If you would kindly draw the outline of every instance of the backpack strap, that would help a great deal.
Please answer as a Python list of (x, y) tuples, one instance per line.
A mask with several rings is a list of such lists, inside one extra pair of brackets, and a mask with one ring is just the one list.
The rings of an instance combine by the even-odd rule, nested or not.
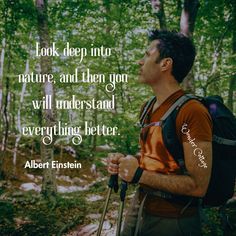
[[(173, 136), (173, 132), (175, 125), (175, 120), (179, 110), (183, 104), (192, 99), (196, 99), (199, 100), (198, 98), (193, 95), (189, 94), (185, 94), (176, 100), (174, 103), (161, 118), (159, 122), (158, 122), (160, 126), (163, 126), (163, 130), (164, 130), (164, 126), (169, 126), (171, 131), (170, 136)], [(178, 202), (182, 202), (187, 203), (186, 207), (182, 209), (184, 211), (188, 206), (189, 205), (193, 203), (198, 205), (199, 198), (192, 197), (188, 196), (176, 195), (168, 192), (157, 190), (156, 190), (151, 193), (149, 191), (148, 194), (161, 197), (165, 199), (170, 199), (173, 201)], [(156, 101), (156, 97), (152, 97), (147, 103), (144, 108), (142, 114), (140, 118), (140, 126), (143, 127), (148, 111), (152, 104)], [(186, 170), (183, 155), (179, 154), (181, 155), (176, 156), (171, 153), (172, 157), (177, 157), (175, 159), (184, 173), (186, 173)], [(173, 121), (169, 122), (167, 118), (171, 116), (171, 114), (174, 119), (174, 123)], [(167, 150), (171, 150), (171, 148), (165, 145), (170, 143), (168, 142), (166, 143), (164, 137), (164, 145), (166, 146)], [(167, 135), (168, 136), (164, 131), (163, 136), (163, 137)]]
[(223, 138), (215, 135), (213, 135), (213, 141), (219, 144), (221, 144), (231, 146), (236, 146), (236, 141), (228, 139)]
[(156, 97), (154, 96), (145, 104), (147, 105), (145, 105), (139, 120), (140, 120), (138, 124), (138, 126), (143, 127), (144, 123), (145, 120), (149, 109), (154, 102), (155, 100), (156, 102)]
[[(177, 111), (175, 118), (177, 117), (178, 111), (182, 106), (184, 104), (188, 101), (192, 99), (194, 99), (200, 101), (201, 101), (201, 98), (198, 97), (191, 94), (186, 94), (182, 96), (168, 109), (168, 110), (162, 117), (160, 120), (162, 122), (163, 122), (170, 116), (172, 112)], [(232, 140), (220, 137), (219, 136), (213, 135), (213, 137), (212, 141), (217, 143), (220, 144), (231, 146), (236, 146), (236, 140)]]
[(190, 94), (186, 94), (182, 96), (178, 99), (177, 100), (167, 111), (161, 118), (160, 120), (163, 122), (167, 119), (172, 112), (176, 110), (179, 110), (183, 104), (192, 99), (199, 99), (195, 96)]
[(164, 144), (167, 149), (174, 158), (175, 160), (179, 165), (181, 169), (183, 174), (188, 174), (185, 165), (183, 149), (181, 144), (178, 139), (177, 135), (175, 131), (176, 127), (176, 118), (181, 107), (188, 101), (193, 99), (200, 100), (199, 98), (193, 95), (189, 94), (185, 94), (178, 99), (173, 104), (162, 117), (161, 119), (162, 133)]
[[(182, 145), (178, 142), (178, 138), (176, 133), (175, 132), (176, 123), (175, 122), (180, 108), (188, 101), (194, 99), (199, 100), (201, 99), (191, 94), (184, 94), (184, 95), (178, 98), (171, 106), (161, 118), (159, 122), (158, 121), (158, 125), (162, 126), (162, 132), (164, 144), (169, 152), (173, 156), (175, 160), (179, 165), (181, 169), (184, 174), (188, 174), (185, 166), (184, 156), (182, 148), (177, 148), (181, 146)], [(146, 116), (152, 104), (156, 101), (156, 97), (154, 95), (147, 103), (144, 108), (141, 116), (139, 125), (140, 127), (144, 127), (144, 122), (146, 118)], [(171, 119), (166, 119), (170, 117)]]
[[(176, 129), (176, 118), (180, 109), (184, 104), (190, 100), (194, 99), (199, 101), (201, 99), (191, 94), (184, 94), (184, 95), (177, 99), (174, 103), (161, 118), (162, 133), (164, 144), (167, 149), (178, 164), (183, 174), (189, 175), (185, 166), (184, 155), (184, 154), (182, 146), (178, 139), (175, 129)], [(182, 213), (192, 204), (199, 206), (200, 204), (201, 199), (197, 197), (194, 197), (182, 195), (177, 195), (173, 194), (172, 202), (173, 201), (180, 201), (184, 199), (186, 203), (185, 207), (181, 210), (181, 214)]]
[[(160, 121), (163, 122), (167, 119), (167, 118), (174, 110), (178, 109), (186, 102), (191, 99), (199, 99), (195, 96), (190, 94), (186, 94), (182, 96), (181, 96), (167, 111), (161, 118)], [(141, 115), (140, 118), (139, 126), (143, 127), (144, 123), (145, 120), (149, 109), (153, 104), (156, 100), (156, 98), (154, 95), (145, 105)]]

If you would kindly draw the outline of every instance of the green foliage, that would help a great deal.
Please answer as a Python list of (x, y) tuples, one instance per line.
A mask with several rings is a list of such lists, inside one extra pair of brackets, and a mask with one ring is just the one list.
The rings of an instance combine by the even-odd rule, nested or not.
[(14, 213), (14, 211), (13, 204), (9, 202), (0, 201), (0, 225), (1, 225), (7, 222), (12, 222), (13, 217)]
[(14, 208), (12, 202), (0, 201), (0, 231), (2, 235), (9, 235), (13, 232), (15, 231), (14, 220), (13, 222), (14, 212)]
[(109, 137), (109, 144), (110, 144), (115, 147), (117, 151), (126, 154), (136, 154), (138, 151), (138, 145), (139, 127), (136, 126), (137, 120), (126, 116), (127, 115), (120, 114), (115, 116), (115, 117), (110, 120), (111, 124), (115, 125), (120, 128), (120, 135), (114, 136)]
[(219, 214), (218, 209), (213, 208), (211, 209), (204, 209), (202, 213), (203, 219), (202, 225), (202, 229), (204, 236), (209, 236), (213, 235), (215, 236), (219, 236), (223, 235), (222, 226), (222, 222), (221, 222)]
[[(0, 202), (0, 229), (1, 235), (18, 235), (16, 236), (25, 235), (35, 235), (39, 236), (52, 235), (58, 235), (60, 231), (64, 228), (68, 230), (76, 224), (78, 224), (82, 222), (85, 213), (86, 203), (83, 197), (76, 193), (70, 194), (61, 195), (57, 196), (56, 201), (56, 206), (53, 208), (48, 202), (44, 200), (38, 195), (27, 193), (23, 195), (15, 196), (14, 203), (14, 207), (11, 202)], [(17, 226), (15, 222), (17, 217), (22, 222)]]
[[(80, 71), (90, 68), (92, 72), (103, 73), (107, 75), (111, 73), (128, 73), (128, 84), (118, 84), (115, 91), (117, 110), (114, 115), (106, 111), (95, 112), (91, 110), (82, 111), (76, 110), (70, 112), (61, 110), (57, 112), (57, 119), (64, 123), (72, 125), (83, 125), (84, 121), (93, 121), (96, 115), (99, 123), (107, 123), (120, 126), (121, 136), (107, 138), (100, 136), (96, 139), (97, 144), (111, 143), (116, 149), (125, 153), (135, 153), (138, 148), (138, 134), (133, 126), (141, 106), (152, 94), (150, 90), (142, 85), (139, 85), (137, 76), (138, 68), (136, 61), (142, 57), (148, 44), (146, 34), (147, 30), (159, 26), (158, 21), (148, 1), (68, 1), (50, 1), (48, 5), (49, 25), (51, 36), (51, 42), (55, 42), (60, 51), (65, 47), (66, 42), (70, 42), (71, 47), (85, 47), (89, 49), (93, 45), (98, 47), (102, 45), (113, 48), (111, 57), (104, 59), (87, 56), (81, 64), (79, 57), (67, 58), (53, 57), (53, 69), (57, 81), (60, 72), (73, 73), (76, 67)], [(197, 56), (194, 68), (194, 72), (196, 91), (197, 95), (208, 95), (216, 93), (222, 96), (227, 102), (230, 78), (234, 72), (235, 62), (235, 56), (232, 52), (233, 37), (232, 32), (234, 24), (232, 16), (232, 1), (214, 0), (201, 1), (193, 37), (197, 48)], [(12, 56), (11, 60), (14, 65), (14, 72), (11, 76), (10, 86), (11, 92), (15, 94), (14, 107), (19, 107), (20, 96), (22, 85), (17, 82), (17, 74), (24, 73), (26, 58), (30, 59), (30, 71), (36, 72), (39, 59), (34, 56), (35, 43), (39, 41), (37, 34), (37, 16), (33, 0), (25, 0), (23, 1), (4, 1), (0, 6), (0, 12), (2, 16), (0, 27), (4, 33), (0, 36), (1, 40), (6, 35), (6, 45), (12, 45), (7, 49)], [(56, 99), (71, 99), (71, 95), (75, 94), (78, 99), (84, 100), (93, 98), (97, 92), (100, 100), (111, 98), (111, 94), (107, 93), (103, 84), (94, 84), (75, 83), (67, 84), (55, 83)], [(24, 99), (24, 105), (21, 109), (21, 118), (22, 124), (36, 126), (40, 123), (41, 113), (32, 108), (32, 100), (41, 99), (42, 95), (38, 84), (31, 84), (27, 87)], [(164, 1), (164, 7), (168, 28), (178, 30), (181, 11), (180, 1)], [(81, 156), (88, 156), (89, 149), (93, 148), (93, 138), (84, 137), (84, 146), (80, 149)], [(10, 113), (15, 118), (18, 110), (11, 107)], [(12, 123), (10, 129), (15, 130), (14, 123)], [(7, 61), (4, 70), (6, 71)]]
[(103, 192), (107, 191), (107, 187), (106, 183), (102, 182), (98, 182), (96, 183), (91, 187), (90, 192), (95, 193), (105, 193)]
[[(103, 45), (112, 48), (112, 54), (110, 58), (86, 57), (82, 63), (78, 57), (69, 58), (57, 57), (53, 58), (53, 71), (57, 82), (61, 72), (73, 74), (76, 67), (80, 71), (90, 68), (92, 72), (103, 73), (107, 75), (111, 73), (128, 73), (128, 84), (118, 83), (114, 93), (116, 97), (116, 107), (114, 111), (72, 110), (57, 110), (57, 119), (72, 126), (83, 126), (84, 121), (91, 121), (95, 125), (95, 118), (97, 118), (97, 124), (102, 124), (119, 127), (120, 135), (114, 136), (83, 137), (83, 143), (79, 146), (74, 146), (80, 158), (88, 158), (92, 159), (94, 154), (91, 150), (94, 146), (108, 144), (115, 150), (127, 154), (135, 154), (138, 150), (138, 142), (139, 130), (135, 125), (141, 105), (151, 97), (152, 93), (149, 89), (138, 83), (138, 66), (136, 62), (143, 56), (148, 44), (146, 35), (148, 28), (159, 28), (159, 23), (150, 6), (150, 1), (126, 0), (82, 1), (72, 0), (48, 1), (48, 15), (50, 38), (50, 42), (55, 42), (60, 51), (65, 47), (66, 42), (70, 42), (70, 46), (91, 48), (91, 45), (99, 47)], [(6, 40), (3, 74), (0, 82), (3, 87), (3, 96), (6, 90), (5, 79), (7, 75), (10, 79), (10, 94), (11, 102), (8, 108), (10, 123), (9, 135), (15, 134), (19, 108), (21, 108), (21, 126), (38, 126), (43, 118), (40, 111), (32, 109), (32, 100), (38, 100), (42, 98), (41, 88), (40, 84), (27, 84), (23, 104), (19, 104), (23, 84), (18, 83), (18, 75), (25, 72), (27, 58), (29, 62), (30, 72), (39, 73), (40, 58), (35, 58), (35, 45), (39, 40), (37, 29), (37, 14), (34, 0), (5, 0), (0, 2), (0, 52), (3, 48), (2, 41)], [(197, 18), (193, 37), (197, 50), (197, 56), (193, 70), (195, 82), (196, 93), (202, 96), (216, 94), (223, 96), (225, 103), (229, 98), (230, 81), (235, 71), (235, 52), (232, 47), (235, 43), (235, 0), (200, 0), (200, 6)], [(0, 232), (7, 235), (14, 231), (16, 225), (12, 226), (14, 214), (21, 213), (21, 217), (27, 216), (30, 223), (23, 224), (17, 230), (16, 235), (26, 235), (28, 231), (33, 235), (48, 235), (58, 233), (61, 225), (73, 221), (80, 222), (84, 213), (83, 206), (87, 204), (78, 196), (74, 195), (67, 199), (61, 196), (57, 200), (57, 204), (53, 211), (45, 202), (35, 197), (31, 197), (31, 193), (17, 200), (15, 211), (12, 203), (0, 203), (0, 222)], [(56, 82), (55, 87), (56, 98), (61, 100), (70, 99), (73, 94), (80, 100), (92, 99), (97, 95), (100, 100), (109, 99), (112, 93), (106, 92), (104, 84), (93, 84), (73, 83), (63, 84)], [(179, 30), (179, 22), (181, 11), (181, 1), (165, 0), (164, 5), (167, 25), (169, 29)], [(35, 152), (40, 153), (40, 140), (38, 136), (29, 138), (22, 138), (19, 146), (29, 149), (33, 146)], [(217, 235), (221, 233), (219, 228), (220, 224), (215, 212), (208, 212), (207, 216), (211, 222), (216, 222), (217, 225), (205, 226), (205, 234), (209, 235), (212, 231)], [(99, 183), (92, 187), (93, 192), (105, 192), (104, 184)], [(0, 118), (0, 124), (1, 134), (4, 128)], [(75, 209), (79, 218), (73, 218)], [(63, 141), (61, 145), (68, 145), (67, 141)], [(236, 107), (234, 97), (234, 112)]]

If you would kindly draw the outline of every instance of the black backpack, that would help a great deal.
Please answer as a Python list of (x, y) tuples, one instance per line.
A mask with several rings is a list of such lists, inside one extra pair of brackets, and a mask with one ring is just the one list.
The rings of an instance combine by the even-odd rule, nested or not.
[[(211, 96), (203, 98), (189, 94), (185, 94), (178, 99), (168, 110), (161, 119), (163, 140), (166, 147), (175, 160), (183, 170), (185, 169), (183, 147), (179, 141), (175, 131), (176, 123), (176, 118), (179, 111), (183, 104), (193, 99), (200, 101), (207, 109), (211, 116), (213, 123), (213, 140), (212, 145), (213, 149), (212, 162), (212, 172), (210, 181), (206, 195), (202, 199), (202, 206), (219, 206), (224, 204), (233, 196), (234, 192), (236, 172), (236, 118), (232, 113), (223, 103), (223, 99), (219, 96)], [(146, 104), (140, 117), (140, 125), (143, 126), (149, 109), (154, 102), (156, 98), (152, 97)]]

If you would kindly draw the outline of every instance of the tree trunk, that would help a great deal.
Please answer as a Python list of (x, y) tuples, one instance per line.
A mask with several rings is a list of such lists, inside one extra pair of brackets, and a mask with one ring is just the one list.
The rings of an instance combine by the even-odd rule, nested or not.
[[(24, 95), (26, 90), (26, 86), (27, 82), (23, 83), (20, 98), (20, 103), (18, 108), (17, 117), (17, 128), (18, 134), (16, 136), (14, 151), (13, 158), (13, 174), (16, 174), (16, 170), (17, 152), (18, 144), (19, 144), (21, 137), (21, 109), (24, 99)], [(24, 74), (28, 74), (29, 72), (29, 59), (26, 60), (26, 65)]]
[(199, 0), (185, 0), (181, 15), (180, 24), (180, 29), (181, 33), (182, 33), (189, 37), (192, 37), (193, 35), (196, 19), (198, 10), (200, 5)]
[[(193, 35), (195, 23), (199, 6), (200, 6), (199, 0), (184, 0), (184, 4), (181, 15), (180, 24), (180, 32), (187, 36), (191, 38)], [(195, 89), (194, 84), (194, 76), (192, 71), (192, 69), (186, 78), (183, 82), (183, 88), (187, 91), (194, 93)]]
[(160, 28), (163, 29), (167, 29), (166, 18), (164, 8), (164, 0), (151, 0), (152, 8), (154, 13), (158, 19), (159, 20)]
[(16, 114), (15, 110), (16, 112), (16, 95), (14, 91), (13, 90), (10, 94), (11, 101), (10, 99), (11, 107), (10, 111), (11, 117), (11, 130), (13, 134), (16, 134), (16, 129), (17, 131), (16, 127), (15, 112)]
[(235, 95), (236, 87), (236, 74), (230, 78), (229, 88), (228, 99), (228, 107), (230, 110), (235, 112), (234, 107), (234, 103), (236, 99), (236, 93)]
[[(235, 94), (236, 88), (236, 72), (230, 79), (229, 85), (228, 100), (228, 106), (231, 111), (234, 111), (234, 103), (236, 99), (236, 92)], [(233, 55), (235, 55), (236, 53), (236, 31), (235, 27), (232, 27), (233, 32), (232, 47)], [(232, 22), (235, 22), (236, 20), (236, 8), (235, 4), (232, 4), (233, 12)]]
[(7, 73), (5, 87), (5, 92), (3, 108), (3, 124), (4, 122), (3, 129), (3, 133), (1, 150), (0, 155), (0, 179), (3, 179), (4, 177), (3, 165), (5, 156), (6, 154), (6, 149), (8, 140), (9, 124), (10, 119), (9, 116), (8, 109), (10, 101), (10, 78), (9, 78), (11, 63), (11, 48), (9, 45), (8, 50), (8, 56), (7, 61), (8, 59), (7, 69)]
[[(93, 125), (95, 128), (98, 124), (98, 111), (96, 108), (93, 112)], [(97, 135), (94, 135), (93, 138), (92, 147), (92, 151), (94, 152), (96, 151), (97, 141)], [(98, 86), (96, 86), (95, 96), (96, 102), (99, 98), (99, 90)]]
[[(4, 63), (5, 47), (5, 39), (2, 40), (2, 45), (0, 61), (0, 118), (1, 116), (0, 123), (0, 134), (2, 134), (3, 126), (2, 117), (3, 119), (2, 108), (3, 91), (3, 71)], [(3, 172), (2, 174), (3, 166), (3, 156), (4, 158), (2, 151), (2, 146), (0, 149), (1, 150), (0, 155), (0, 179), (3, 178)]]
[(5, 84), (5, 96), (3, 96), (3, 120), (5, 125), (3, 134), (2, 147), (2, 151), (5, 151), (7, 144), (8, 135), (9, 127), (9, 122), (8, 105), (10, 101), (10, 88), (9, 90), (10, 84), (10, 78), (9, 78), (11, 63), (11, 48), (9, 45), (8, 49), (7, 66), (7, 73)]
[[(44, 197), (50, 200), (53, 200), (56, 193), (56, 187), (55, 172), (53, 168), (52, 170), (51, 164), (54, 159), (54, 147), (55, 137), (52, 137), (52, 142), (46, 146), (43, 141), (47, 134), (45, 132), (42, 138), (40, 150), (41, 150), (41, 158), (43, 163), (49, 163), (49, 168), (43, 168), (43, 174), (42, 193)], [(40, 48), (46, 48), (50, 47), (50, 42), (48, 25), (47, 6), (47, 0), (36, 0), (36, 5), (38, 16), (38, 31), (40, 42)], [(43, 92), (43, 96), (49, 95), (52, 99), (52, 109), (46, 109), (42, 111), (42, 126), (48, 127), (52, 127), (56, 124), (55, 103), (54, 88), (52, 83), (47, 80), (42, 87)], [(41, 56), (40, 60), (41, 74), (50, 74), (52, 71), (52, 62), (50, 56)]]
[(2, 111), (2, 107), (3, 91), (3, 72), (4, 64), (5, 48), (5, 38), (3, 38), (2, 43), (1, 55), (0, 62), (0, 111)]

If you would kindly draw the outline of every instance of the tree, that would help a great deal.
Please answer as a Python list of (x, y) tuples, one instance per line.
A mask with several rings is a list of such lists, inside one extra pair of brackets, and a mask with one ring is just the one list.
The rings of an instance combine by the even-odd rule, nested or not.
[[(54, 158), (54, 136), (52, 142), (48, 145), (42, 142), (41, 143), (41, 158), (43, 163), (49, 163), (49, 168), (43, 168), (43, 174), (42, 193), (45, 197), (52, 200), (56, 193), (56, 189), (55, 172), (53, 168), (51, 168), (51, 164)], [(40, 48), (49, 48), (50, 46), (49, 30), (48, 23), (47, 0), (36, 0), (36, 6), (38, 15), (37, 20), (38, 18), (38, 31), (40, 42)], [(42, 86), (43, 94), (44, 96), (49, 95), (52, 99), (52, 105), (51, 109), (43, 110), (42, 125), (48, 127), (53, 127), (56, 123), (55, 101), (55, 97), (53, 84), (48, 81), (48, 76), (46, 82)], [(52, 74), (52, 62), (50, 56), (41, 56), (40, 61), (41, 74)], [(46, 140), (46, 133), (44, 133), (42, 139)]]
[(158, 19), (159, 20), (160, 28), (163, 29), (167, 29), (166, 18), (164, 8), (164, 0), (151, 0), (152, 8), (154, 12), (154, 13)]
[[(236, 73), (234, 73), (231, 77), (229, 83), (228, 101), (228, 106), (230, 110), (233, 110), (234, 106), (234, 103), (236, 99), (236, 93), (235, 95), (236, 85)], [(236, 27), (233, 25), (236, 21), (236, 1), (234, 1), (232, 0), (232, 3), (230, 4), (232, 8), (232, 22), (231, 20), (232, 28), (232, 35), (233, 33), (232, 42), (232, 52), (234, 56), (236, 55)], [(234, 58), (235, 61), (235, 57)]]
[[(17, 27), (19, 21), (18, 20), (16, 14), (12, 8), (12, 2), (4, 1), (3, 8), (2, 8), (4, 20), (4, 27), (3, 31), (4, 33), (2, 53), (1, 64), (1, 83), (0, 87), (1, 109), (1, 117), (3, 121), (2, 131), (2, 140), (0, 158), (0, 178), (4, 178), (3, 164), (6, 153), (8, 138), (10, 126), (10, 114), (9, 110), (11, 97), (10, 84), (10, 75), (12, 63), (12, 45)], [(6, 64), (6, 68), (5, 76), (3, 72), (4, 66), (4, 62)], [(3, 92), (5, 84), (5, 93)]]
[[(180, 24), (180, 32), (187, 36), (191, 38), (193, 37), (194, 28), (196, 20), (198, 9), (200, 5), (199, 2), (199, 0), (184, 0), (184, 3), (181, 15)], [(194, 76), (192, 70), (183, 82), (183, 88), (194, 93), (195, 92), (194, 83)]]
[[(192, 38), (194, 30), (198, 9), (200, 5), (198, 0), (184, 0), (183, 7), (180, 19), (180, 32), (189, 37)], [(162, 29), (166, 29), (168, 28), (166, 16), (164, 9), (164, 0), (151, 0), (151, 3), (153, 11), (156, 17), (158, 18), (160, 27)], [(183, 82), (183, 88), (194, 93), (194, 77), (192, 71), (191, 71), (189, 75), (187, 77)], [(177, 5), (177, 9), (181, 8), (180, 7), (180, 3), (178, 0)]]

